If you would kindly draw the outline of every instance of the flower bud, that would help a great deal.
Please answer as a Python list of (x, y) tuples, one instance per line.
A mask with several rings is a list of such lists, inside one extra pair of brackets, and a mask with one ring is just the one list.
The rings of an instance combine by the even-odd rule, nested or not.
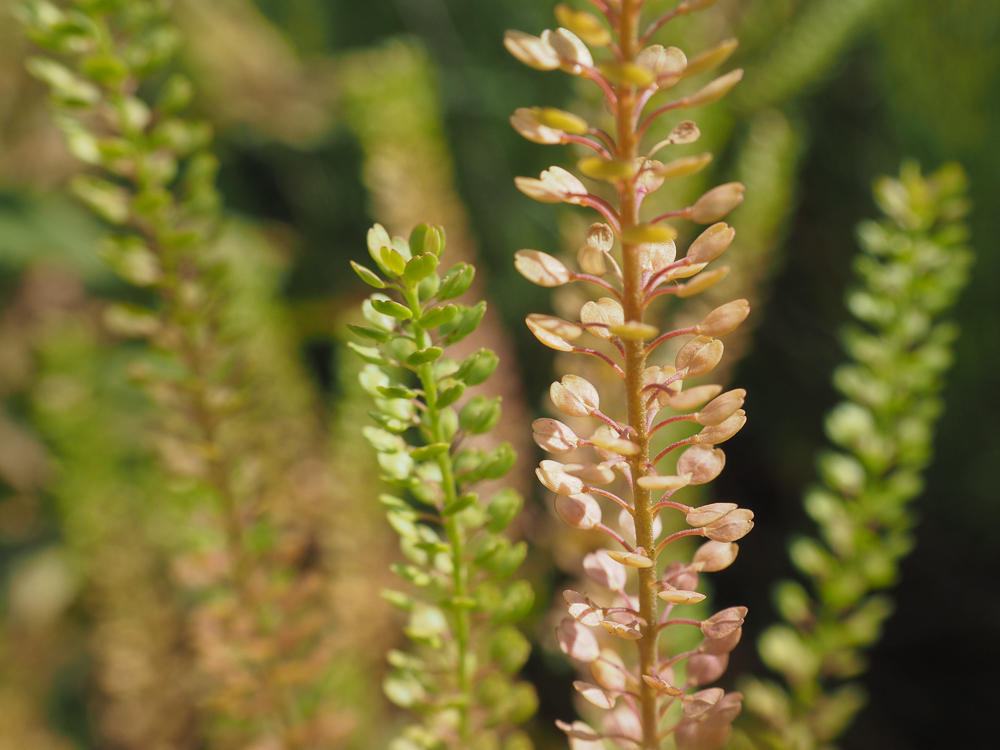
[(607, 556), (616, 562), (628, 567), (633, 567), (643, 569), (653, 567), (654, 561), (642, 554), (609, 550), (605, 550)]
[(699, 565), (701, 570), (705, 572), (717, 572), (728, 568), (736, 559), (739, 548), (737, 544), (731, 543), (722, 543), (714, 541), (709, 541), (702, 545), (696, 552), (693, 559), (694, 563)]
[(687, 99), (686, 106), (692, 108), (705, 106), (715, 103), (725, 96), (742, 80), (744, 73), (743, 69), (736, 69), (714, 80)]
[(700, 274), (693, 281), (681, 286), (675, 294), (678, 299), (686, 299), (701, 293), (721, 282), (728, 274), (730, 270), (730, 266), (725, 266), (714, 270)]
[(600, 608), (585, 595), (571, 590), (566, 590), (563, 594), (564, 599), (567, 603), (568, 611), (571, 617), (585, 625), (592, 627), (598, 626), (603, 617), (603, 610)]
[(696, 654), (687, 660), (687, 677), (690, 682), (696, 685), (709, 684), (719, 679), (724, 673), (728, 665), (729, 659), (728, 654)]
[(561, 650), (571, 658), (588, 663), (594, 662), (600, 655), (600, 650), (596, 639), (589, 629), (571, 618), (564, 618), (556, 629), (556, 636)]
[(607, 425), (603, 425), (588, 439), (594, 446), (600, 449), (624, 456), (629, 456), (636, 455), (640, 450), (639, 446), (632, 442), (620, 437)]
[(556, 498), (555, 507), (558, 514), (567, 524), (580, 530), (590, 530), (601, 521), (602, 516), (600, 506), (592, 496), (585, 494), (577, 494), (570, 496), (559, 494)]
[(700, 602), (706, 599), (705, 595), (695, 591), (684, 590), (680, 589), (667, 589), (658, 593), (658, 597), (664, 601), (673, 604), (692, 604)]
[(639, 478), (636, 483), (641, 487), (651, 490), (676, 490), (686, 486), (690, 483), (691, 474), (684, 474), (679, 476), (665, 475), (653, 475)]
[(670, 398), (669, 406), (673, 409), (679, 411), (685, 411), (697, 408), (708, 402), (722, 392), (723, 387), (721, 385), (712, 384), (694, 387), (677, 393)]
[(685, 696), (683, 700), (683, 714), (685, 718), (695, 718), (704, 714), (721, 700), (726, 692), (721, 688), (710, 688)]
[(735, 229), (723, 222), (719, 222), (706, 229), (691, 245), (686, 257), (694, 264), (708, 263), (717, 258), (729, 247), (735, 236)]
[(547, 30), (543, 32), (541, 39), (551, 47), (559, 57), (561, 63), (560, 67), (566, 72), (576, 75), (580, 73), (582, 68), (592, 68), (594, 64), (593, 58), (588, 48), (578, 36), (568, 29), (560, 28), (555, 31)]
[(561, 25), (577, 34), (583, 41), (595, 47), (606, 46), (611, 40), (611, 35), (601, 21), (595, 16), (588, 12), (576, 10), (564, 2), (555, 7), (555, 17)]
[(704, 426), (714, 426), (720, 424), (731, 417), (735, 412), (741, 409), (744, 404), (746, 392), (744, 389), (735, 389), (719, 396), (697, 413), (697, 422)]
[(639, 621), (633, 621), (632, 625), (628, 625), (608, 620), (604, 620), (599, 624), (605, 631), (611, 634), (627, 640), (637, 640), (643, 637), (641, 631), (637, 626)]
[(738, 508), (737, 504), (729, 503), (714, 503), (703, 506), (694, 509), (686, 515), (686, 521), (688, 525), (696, 528), (706, 526), (719, 520)]
[(619, 592), (624, 589), (627, 578), (625, 569), (612, 561), (604, 551), (589, 553), (584, 557), (583, 564), (585, 571), (591, 579), (600, 585), (613, 591)]
[(569, 416), (583, 417), (592, 415), (594, 411), (599, 409), (600, 401), (597, 389), (588, 381), (581, 377), (570, 374), (563, 377), (561, 381), (553, 383), (550, 388), (550, 397), (558, 410)]
[(626, 690), (628, 678), (625, 671), (624, 663), (619, 655), (612, 649), (602, 649), (598, 660), (591, 663), (591, 673), (598, 685), (610, 691), (619, 692)]
[(745, 186), (737, 182), (732, 182), (715, 187), (697, 200), (692, 208), (691, 219), (699, 224), (710, 224), (718, 221), (727, 215), (742, 203), (745, 195)]
[(665, 48), (661, 45), (656, 44), (648, 47), (637, 55), (636, 62), (651, 71), (657, 79), (668, 77), (680, 77), (687, 65), (687, 58), (683, 51), (675, 47)]
[(701, 629), (706, 638), (717, 640), (727, 637), (742, 626), (748, 611), (746, 607), (729, 607), (719, 612), (702, 622)]
[(566, 266), (552, 256), (539, 251), (531, 250), (520, 250), (515, 255), (515, 267), (529, 281), (543, 287), (557, 287), (567, 283), (570, 279), (570, 274)]
[(646, 271), (657, 272), (674, 262), (676, 255), (676, 243), (672, 240), (667, 242), (657, 243), (646, 243), (639, 245), (637, 249), (640, 266)]
[[(535, 472), (540, 482), (548, 489), (560, 495), (576, 495), (584, 490), (583, 481), (566, 473), (562, 464), (552, 460), (543, 460)], [(568, 520), (566, 521), (572, 525), (577, 525)]]
[(549, 43), (538, 37), (533, 36), (520, 31), (512, 30), (505, 33), (504, 44), (508, 51), (517, 59), (524, 64), (535, 69), (547, 71), (558, 69), (561, 63), (558, 55)]
[(718, 520), (704, 526), (705, 534), (709, 539), (721, 542), (734, 542), (746, 536), (754, 526), (752, 520), (754, 516), (753, 512), (747, 509), (736, 509)]
[(703, 153), (703, 154), (678, 158), (655, 168), (655, 173), (664, 179), (677, 179), (695, 174), (701, 171), (711, 163), (714, 157), (711, 153)]
[(740, 409), (725, 420), (717, 425), (709, 426), (705, 427), (698, 435), (699, 442), (710, 445), (718, 445), (728, 440), (741, 430), (747, 421), (744, 410)]
[(720, 66), (729, 59), (740, 43), (735, 39), (729, 39), (721, 42), (695, 56), (689, 60), (686, 68), (683, 72), (685, 77), (710, 71)]
[(614, 708), (617, 698), (603, 689), (595, 685), (581, 681), (574, 681), (573, 685), (575, 690), (580, 693), (583, 698), (594, 705), (606, 710)]
[(581, 322), (584, 328), (594, 335), (607, 340), (612, 338), (611, 328), (616, 328), (624, 324), (624, 312), (620, 303), (616, 299), (604, 297), (596, 301), (589, 301), (581, 308), (580, 315)]
[(563, 202), (576, 203), (575, 198), (588, 195), (588, 191), (581, 181), (571, 173), (564, 169), (554, 166), (542, 172), (539, 179), (520, 177), (515, 177), (515, 183), (519, 190), (529, 197), (544, 203), (559, 203)]
[(580, 438), (565, 424), (554, 419), (545, 418), (536, 420), (532, 423), (533, 437), (537, 445), (545, 451), (552, 454), (563, 454), (571, 452), (579, 446)]
[(675, 362), (675, 366), (678, 371), (686, 370), (686, 377), (695, 377), (704, 375), (714, 369), (723, 356), (724, 346), (720, 340), (705, 336), (697, 336), (682, 347), (678, 353)]
[(747, 300), (739, 299), (721, 306), (712, 311), (698, 326), (698, 332), (703, 335), (715, 337), (720, 337), (733, 331), (749, 316), (750, 306)]
[(683, 695), (683, 690), (671, 685), (666, 681), (658, 677), (643, 674), (642, 677), (644, 681), (658, 692), (673, 697), (677, 697)]
[(521, 136), (532, 142), (544, 145), (554, 145), (563, 143), (565, 133), (558, 129), (546, 126), (540, 122), (532, 108), (518, 108), (510, 119), (511, 125)]

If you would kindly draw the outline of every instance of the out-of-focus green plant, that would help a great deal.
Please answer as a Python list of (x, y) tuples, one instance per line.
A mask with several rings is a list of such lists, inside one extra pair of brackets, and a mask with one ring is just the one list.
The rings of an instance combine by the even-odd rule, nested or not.
[[(576, 322), (533, 313), (527, 325), (541, 342), (556, 351), (594, 356), (606, 363), (622, 384), (616, 395), (626, 405), (623, 422), (602, 413), (599, 389), (573, 373), (552, 384), (550, 394), (555, 407), (570, 418), (599, 420), (600, 426), (586, 439), (562, 422), (545, 418), (534, 423), (535, 441), (547, 452), (562, 456), (584, 447), (595, 449), (600, 463), (542, 461), (536, 473), (544, 486), (556, 494), (556, 511), (571, 528), (605, 533), (622, 548), (589, 554), (583, 564), (591, 579), (614, 595), (607, 604), (596, 603), (583, 593), (565, 591), (569, 614), (555, 632), (562, 651), (589, 666), (596, 684), (580, 681), (573, 685), (585, 700), (607, 711), (601, 732), (582, 722), (558, 723), (577, 750), (600, 748), (606, 738), (617, 745), (657, 750), (671, 737), (680, 749), (716, 750), (726, 744), (743, 697), (719, 688), (697, 689), (720, 678), (741, 636), (746, 608), (729, 607), (703, 620), (671, 617), (675, 607), (700, 603), (699, 573), (724, 570), (737, 558), (737, 542), (753, 528), (753, 512), (723, 502), (694, 508), (671, 499), (681, 488), (712, 482), (724, 468), (724, 453), (714, 447), (732, 438), (745, 424), (744, 391), (709, 385), (683, 388), (714, 369), (724, 354), (720, 338), (736, 329), (750, 314), (747, 300), (733, 301), (714, 310), (696, 324), (663, 333), (644, 321), (649, 306), (662, 298), (692, 298), (723, 280), (728, 268), (705, 269), (730, 246), (736, 231), (721, 221), (743, 201), (744, 185), (734, 182), (711, 189), (688, 207), (643, 219), (640, 210), (646, 198), (671, 180), (699, 173), (713, 160), (710, 153), (658, 161), (656, 157), (697, 141), (701, 133), (694, 121), (681, 121), (653, 145), (642, 143), (652, 124), (668, 113), (710, 105), (722, 99), (742, 78), (743, 70), (730, 71), (688, 95), (657, 105), (651, 101), (689, 77), (715, 70), (729, 59), (737, 44), (729, 39), (689, 59), (679, 48), (650, 43), (657, 32), (675, 19), (711, 5), (713, 0), (686, 1), (642, 24), (642, 0), (593, 1), (605, 19), (561, 4), (555, 10), (562, 28), (537, 36), (511, 31), (504, 42), (519, 61), (539, 70), (560, 70), (600, 85), (612, 124), (606, 131), (569, 112), (539, 107), (518, 109), (511, 123), (526, 139), (542, 144), (577, 144), (593, 151), (578, 163), (578, 171), (601, 186), (592, 193), (574, 173), (553, 166), (537, 179), (517, 178), (517, 188), (537, 201), (584, 206), (598, 211), (607, 222), (592, 225), (578, 257), (580, 272), (574, 272), (555, 257), (530, 249), (516, 253), (516, 267), (530, 281), (546, 288), (581, 282), (595, 285), (609, 295), (583, 305)], [(676, 217), (711, 226), (692, 243), (686, 256), (676, 260), (675, 229), (665, 222)], [(637, 645), (637, 666), (629, 669), (616, 648), (602, 649), (590, 627)], [(661, 654), (663, 637), (691, 626), (699, 633), (692, 648)], [(649, 365), (650, 355), (681, 336), (694, 336), (677, 351), (673, 366)], [(708, 538), (690, 560), (663, 564), (684, 537)], [(700, 430), (659, 450), (665, 427), (686, 421)], [(664, 533), (658, 514), (666, 508), (684, 513), (686, 529)], [(611, 500), (619, 513), (618, 531), (605, 524), (597, 496)], [(626, 482), (621, 496), (601, 488), (614, 482), (616, 469)], [(638, 592), (627, 592), (628, 571), (637, 570)], [(597, 349), (573, 343), (587, 332), (594, 336)], [(677, 413), (658, 422), (657, 415), (666, 407)], [(612, 253), (617, 239), (621, 245), (620, 261)], [(687, 447), (674, 466), (675, 451)]]
[(504, 586), (500, 583), (515, 572), (528, 552), (524, 541), (513, 545), (502, 533), (524, 504), (520, 495), (511, 489), (501, 490), (485, 504), (474, 489), (483, 481), (500, 479), (512, 469), (516, 456), (508, 443), (488, 451), (476, 449), (473, 439), (494, 429), (501, 417), (500, 400), (476, 395), (459, 409), (453, 408), (468, 387), (482, 384), (498, 367), (495, 353), (482, 348), (460, 362), (446, 356), (447, 349), (475, 332), (485, 313), (485, 301), (471, 306), (451, 302), (469, 289), (475, 269), (467, 263), (454, 264), (443, 276), (436, 271), (445, 245), (444, 229), (427, 225), (416, 227), (409, 240), (393, 238), (378, 224), (368, 234), (368, 249), (380, 273), (352, 262), (361, 279), (375, 288), (398, 293), (396, 300), (379, 291), (364, 303), (363, 313), (370, 325), (350, 328), (378, 346), (350, 346), (368, 364), (359, 376), (363, 387), (376, 401), (371, 415), (380, 426), (364, 428), (365, 437), (376, 450), (385, 481), (413, 498), (381, 495), (390, 523), (399, 534), (407, 562), (393, 565), (394, 572), (414, 586), (419, 595), (386, 590), (385, 598), (410, 614), (405, 633), (419, 647), (416, 653), (389, 652), (393, 672), (383, 685), (390, 701), (424, 715), (424, 722), (409, 727), (389, 746), (394, 750), (438, 750), (446, 748), (531, 748), (527, 734), (510, 728), (526, 721), (535, 713), (537, 699), (533, 686), (512, 679), (528, 657), (529, 643), (512, 624), (528, 613), (535, 597), (525, 580)]
[(957, 334), (955, 326), (939, 319), (951, 309), (966, 283), (973, 255), (965, 248), (967, 231), (961, 220), (967, 210), (965, 175), (954, 163), (923, 179), (916, 164), (908, 163), (899, 179), (883, 178), (876, 183), (875, 196), (888, 220), (864, 223), (858, 232), (864, 251), (854, 265), (861, 284), (847, 295), (848, 308), (859, 322), (844, 330), (844, 344), (853, 361), (836, 371), (834, 383), (846, 399), (832, 410), (825, 423), (828, 436), (841, 450), (822, 454), (817, 462), (824, 485), (811, 489), (804, 499), (806, 511), (820, 527), (821, 539), (801, 537), (791, 543), (791, 561), (811, 581), (811, 591), (796, 581), (785, 581), (775, 591), (776, 605), (787, 624), (775, 626), (762, 635), (759, 646), (762, 659), (785, 678), (786, 688), (770, 682), (753, 682), (744, 687), (748, 707), (763, 728), (758, 735), (762, 746), (795, 750), (829, 747), (846, 729), (866, 700), (860, 685), (843, 682), (858, 676), (867, 668), (863, 652), (879, 640), (882, 623), (892, 610), (891, 598), (874, 592), (891, 587), (898, 578), (900, 560), (912, 550), (915, 515), (907, 507), (922, 491), (921, 473), (931, 459), (934, 425), (944, 406), (938, 394), (952, 359), (951, 345)]
[(229, 256), (220, 219), (220, 199), (213, 183), (218, 161), (209, 151), (211, 128), (182, 114), (194, 92), (190, 80), (165, 73), (179, 37), (164, 15), (167, 4), (156, 0), (84, 0), (62, 7), (43, 0), (30, 0), (19, 7), (31, 38), (52, 54), (28, 60), (29, 70), (50, 85), (55, 118), (72, 153), (95, 170), (72, 180), (73, 192), (111, 228), (101, 248), (104, 261), (133, 288), (136, 302), (109, 306), (104, 322), (117, 334), (147, 339), (158, 354), (133, 371), (156, 402), (163, 429), (158, 442), (176, 494), (194, 513), (174, 570), (198, 594), (188, 632), (196, 658), (202, 719), (214, 747), (269, 743), (288, 748), (325, 747), (339, 740), (344, 730), (326, 702), (331, 650), (327, 632), (323, 571), (316, 565), (316, 513), (296, 490), (294, 465), (300, 444), (286, 435), (287, 417), (282, 412), (299, 394), (277, 393), (275, 383), (288, 384), (283, 366), (289, 354), (268, 339), (269, 329), (248, 318), (243, 298), (258, 290)]

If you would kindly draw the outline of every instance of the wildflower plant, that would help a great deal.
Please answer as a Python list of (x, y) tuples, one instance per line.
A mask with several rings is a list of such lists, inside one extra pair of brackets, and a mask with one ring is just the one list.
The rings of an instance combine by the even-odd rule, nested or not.
[(161, 428), (156, 440), (170, 481), (158, 501), (173, 498), (193, 511), (191, 527), (181, 530), (172, 569), (194, 594), (186, 646), (196, 654), (197, 680), (191, 680), (201, 712), (199, 718), (214, 746), (278, 745), (285, 748), (325, 747), (338, 731), (323, 713), (330, 648), (323, 631), (323, 575), (315, 568), (309, 516), (287, 477), (292, 474), (271, 437), (279, 432), (268, 376), (247, 342), (250, 336), (233, 265), (221, 249), (221, 201), (214, 184), (218, 161), (210, 151), (211, 127), (183, 113), (195, 93), (189, 79), (168, 70), (180, 40), (161, 0), (81, 0), (60, 5), (43, 0), (27, 0), (17, 10), (32, 40), (49, 53), (29, 60), (28, 69), (50, 87), (53, 118), (71, 151), (89, 170), (73, 179), (70, 189), (108, 228), (101, 250), (103, 259), (131, 288), (132, 302), (107, 306), (106, 326), (119, 335), (146, 340), (151, 346), (132, 373), (155, 402)]
[(857, 321), (844, 329), (842, 339), (852, 361), (835, 371), (834, 383), (845, 399), (827, 415), (826, 433), (839, 450), (821, 453), (818, 462), (822, 483), (805, 494), (805, 510), (819, 526), (820, 538), (800, 537), (789, 546), (792, 562), (809, 581), (809, 589), (796, 581), (784, 581), (775, 590), (775, 602), (785, 623), (766, 630), (758, 645), (764, 662), (783, 676), (786, 686), (756, 681), (746, 688), (749, 712), (766, 728), (759, 734), (766, 746), (806, 750), (828, 746), (844, 732), (866, 700), (862, 688), (851, 681), (866, 670), (864, 650), (877, 643), (883, 623), (892, 611), (891, 598), (879, 593), (898, 580), (900, 560), (912, 550), (915, 515), (908, 507), (923, 491), (921, 473), (931, 460), (934, 426), (944, 406), (938, 393), (953, 359), (952, 344), (958, 333), (954, 325), (940, 319), (953, 307), (967, 282), (973, 256), (965, 246), (968, 231), (961, 220), (967, 210), (965, 175), (957, 164), (946, 165), (926, 179), (914, 163), (906, 164), (899, 179), (883, 178), (876, 183), (875, 196), (887, 219), (862, 224), (858, 232), (863, 251), (854, 264), (859, 285), (848, 293), (847, 306)]
[(527, 581), (506, 582), (527, 556), (526, 542), (513, 543), (502, 534), (521, 509), (524, 500), (514, 489), (501, 489), (482, 501), (478, 491), (484, 483), (500, 479), (512, 469), (517, 456), (507, 442), (487, 452), (474, 447), (474, 437), (493, 431), (501, 417), (500, 399), (478, 395), (456, 406), (468, 387), (484, 383), (498, 367), (498, 357), (484, 348), (459, 361), (447, 356), (448, 349), (475, 332), (485, 316), (485, 301), (470, 306), (451, 302), (469, 290), (475, 269), (467, 263), (456, 263), (442, 275), (437, 271), (445, 245), (444, 229), (421, 224), (407, 239), (391, 236), (378, 224), (368, 232), (368, 249), (379, 272), (351, 262), (363, 281), (380, 290), (365, 302), (362, 310), (369, 325), (350, 328), (376, 346), (349, 345), (367, 364), (360, 376), (361, 385), (374, 399), (375, 408), (370, 414), (378, 426), (364, 427), (364, 435), (376, 451), (384, 480), (399, 492), (380, 496), (391, 525), (398, 532), (405, 561), (391, 567), (415, 592), (384, 591), (386, 599), (409, 614), (405, 632), (416, 647), (413, 652), (392, 651), (387, 655), (393, 670), (383, 685), (389, 700), (422, 716), (423, 722), (406, 727), (390, 747), (394, 750), (443, 750), (447, 748), (498, 748), (522, 750), (532, 747), (526, 733), (512, 729), (532, 717), (538, 701), (533, 686), (514, 678), (528, 657), (530, 645), (513, 624), (528, 613), (535, 598)]
[[(583, 565), (591, 580), (612, 592), (602, 604), (575, 590), (564, 593), (570, 614), (557, 628), (558, 645), (573, 659), (589, 664), (594, 682), (574, 683), (583, 698), (606, 711), (602, 731), (581, 722), (559, 723), (575, 750), (597, 750), (607, 740), (624, 747), (661, 748), (671, 735), (678, 748), (721, 749), (741, 708), (741, 694), (703, 687), (719, 678), (740, 638), (746, 609), (732, 606), (702, 620), (683, 617), (683, 609), (706, 598), (697, 591), (700, 573), (722, 571), (736, 559), (739, 540), (753, 528), (753, 513), (726, 502), (694, 508), (672, 498), (686, 487), (705, 484), (718, 477), (726, 460), (718, 445), (733, 437), (745, 424), (744, 391), (689, 383), (713, 370), (723, 356), (722, 337), (740, 325), (749, 314), (749, 304), (741, 299), (718, 307), (697, 325), (662, 333), (644, 321), (648, 307), (665, 297), (689, 298), (723, 280), (728, 269), (708, 267), (731, 245), (736, 231), (721, 220), (743, 201), (744, 186), (732, 182), (710, 190), (690, 206), (647, 219), (640, 216), (643, 200), (669, 180), (695, 174), (713, 161), (710, 153), (661, 161), (655, 157), (700, 138), (696, 123), (682, 120), (653, 145), (643, 139), (669, 113), (716, 103), (742, 79), (741, 69), (722, 75), (689, 95), (656, 106), (652, 100), (690, 77), (711, 71), (725, 63), (737, 45), (730, 39), (689, 59), (681, 49), (649, 43), (672, 19), (710, 6), (714, 0), (685, 1), (641, 27), (644, 0), (590, 0), (600, 16), (559, 4), (555, 11), (562, 28), (535, 36), (512, 30), (504, 43), (519, 61), (539, 70), (559, 70), (599, 85), (615, 127), (609, 133), (570, 113), (546, 107), (518, 109), (511, 123), (526, 138), (540, 144), (573, 144), (588, 150), (577, 166), (581, 175), (611, 188), (589, 190), (575, 173), (552, 166), (537, 179), (517, 178), (518, 189), (538, 201), (589, 207), (605, 218), (592, 226), (578, 257), (579, 272), (542, 251), (522, 250), (516, 254), (516, 267), (529, 281), (549, 288), (580, 281), (600, 288), (605, 296), (584, 304), (575, 322), (540, 314), (528, 316), (527, 325), (542, 343), (557, 351), (597, 357), (617, 375), (627, 408), (623, 420), (603, 413), (599, 390), (582, 376), (567, 374), (549, 392), (558, 411), (598, 425), (586, 438), (559, 420), (543, 419), (534, 422), (535, 440), (543, 450), (558, 456), (584, 448), (595, 450), (597, 461), (542, 461), (536, 473), (544, 486), (556, 494), (555, 511), (570, 527), (606, 533), (616, 548), (588, 554)], [(661, 640), (679, 627), (699, 628), (704, 638), (696, 648), (678, 653), (661, 652)], [(708, 227), (677, 260), (674, 230), (667, 220), (688, 219)], [(708, 538), (689, 562), (660, 563), (670, 545), (687, 537)], [(601, 647), (592, 628), (635, 645), (635, 659)], [(664, 429), (681, 422), (696, 425), (701, 431), (658, 449)], [(651, 363), (661, 346), (689, 336), (670, 365)], [(687, 528), (663, 534), (660, 511), (681, 512)], [(604, 523), (602, 502), (610, 502), (620, 516), (619, 531)], [(603, 488), (615, 480), (621, 473), (626, 489), (619, 495)], [(629, 587), (627, 571), (636, 571), (637, 589)], [(574, 343), (586, 334), (594, 338), (593, 346)]]

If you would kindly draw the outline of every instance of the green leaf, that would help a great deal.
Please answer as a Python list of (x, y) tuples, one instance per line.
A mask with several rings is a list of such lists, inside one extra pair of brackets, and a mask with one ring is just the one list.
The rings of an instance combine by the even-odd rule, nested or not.
[(386, 284), (371, 270), (351, 260), (350, 264), (360, 278), (367, 284), (375, 288), (380, 289), (386, 288)]
[(469, 264), (463, 263), (459, 263), (454, 266), (445, 274), (438, 292), (438, 297), (442, 300), (448, 300), (456, 298), (460, 296), (467, 291), (471, 284), (475, 275), (475, 268)]
[(404, 274), (404, 279), (411, 284), (415, 284), (433, 273), (436, 269), (439, 263), (438, 257), (430, 253), (425, 253), (412, 258), (407, 262)]
[(435, 307), (424, 313), (418, 321), (418, 325), (425, 330), (433, 329), (450, 323), (456, 316), (458, 312), (458, 306), (450, 304), (445, 306)]
[(392, 300), (386, 299), (372, 299), (371, 302), (373, 308), (379, 313), (390, 316), (397, 319), (406, 320), (412, 317), (412, 311), (407, 307)]
[(432, 362), (440, 358), (443, 354), (443, 349), (439, 347), (429, 347), (426, 349), (420, 350), (410, 355), (406, 360), (407, 364), (416, 367)]
[(511, 522), (520, 511), (523, 506), (523, 497), (515, 490), (507, 487), (492, 498), (487, 508), (487, 530), (493, 534), (498, 534), (508, 527)]

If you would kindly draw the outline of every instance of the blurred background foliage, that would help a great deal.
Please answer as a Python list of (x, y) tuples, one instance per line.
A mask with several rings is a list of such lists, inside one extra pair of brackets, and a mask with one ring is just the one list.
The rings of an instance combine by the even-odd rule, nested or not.
[[(765, 671), (749, 644), (774, 620), (770, 584), (791, 573), (784, 547), (790, 534), (811, 530), (799, 500), (816, 475), (813, 457), (824, 442), (822, 417), (837, 401), (829, 373), (846, 359), (839, 341), (858, 221), (875, 216), (870, 183), (912, 156), (929, 171), (949, 159), (962, 163), (970, 176), (975, 267), (955, 317), (961, 331), (925, 490), (917, 502), (918, 540), (894, 595), (897, 606), (863, 680), (872, 699), (842, 743), (847, 748), (990, 748), (1000, 621), (1000, 505), (994, 476), (1000, 460), (998, 356), (1000, 264), (1000, 3), (975, 0), (721, 0), (716, 9), (661, 33), (661, 39), (692, 53), (723, 37), (741, 37), (736, 61), (748, 74), (735, 96), (699, 117), (706, 145), (720, 155), (705, 180), (742, 179), (749, 196), (732, 221), (739, 231), (731, 275), (719, 293), (750, 298), (757, 308), (730, 379), (750, 392), (746, 433), (728, 446), (729, 469), (720, 481), (716, 498), (755, 509), (758, 523), (733, 570), (717, 579), (719, 605), (748, 605), (747, 644), (734, 653), (729, 675)], [(527, 312), (545, 309), (547, 296), (514, 273), (512, 253), (523, 246), (551, 252), (573, 246), (587, 222), (571, 209), (553, 213), (518, 194), (511, 179), (547, 168), (552, 153), (520, 139), (506, 121), (516, 107), (543, 104), (584, 112), (599, 105), (592, 90), (518, 66), (500, 44), (508, 27), (536, 32), (554, 24), (550, 0), (175, 0), (174, 12), (187, 40), (182, 62), (199, 86), (198, 109), (216, 126), (227, 209), (250, 227), (240, 243), (266, 243), (273, 260), (253, 267), (279, 287), (282, 324), (321, 394), (329, 463), (341, 489), (331, 545), (338, 571), (332, 592), (343, 609), (347, 659), (337, 676), (349, 746), (367, 750), (386, 743), (377, 690), (385, 645), (399, 639), (396, 625), (371, 601), (372, 583), (384, 580), (386, 537), (354, 430), (363, 417), (350, 359), (342, 355), (343, 328), (365, 292), (346, 264), (364, 255), (364, 231), (376, 219), (400, 234), (419, 221), (443, 222), (460, 253), (478, 264), (482, 289), (494, 312), (482, 334), (504, 359), (505, 438), (520, 444), (522, 487), (533, 463), (526, 418), (547, 408), (543, 399), (554, 365), (520, 323)], [(138, 747), (124, 727), (138, 722), (163, 739), (155, 748), (199, 747), (198, 730), (182, 684), (185, 667), (162, 548), (171, 533), (169, 509), (150, 510), (142, 489), (163, 481), (142, 438), (148, 405), (122, 374), (135, 346), (108, 338), (97, 323), (101, 301), (129, 294), (96, 259), (99, 226), (57, 190), (77, 168), (48, 122), (43, 87), (22, 72), (29, 46), (10, 14), (13, 0), (0, 0), (0, 636), (0, 750)], [(524, 515), (520, 532), (535, 543), (527, 574), (539, 590), (533, 635), (544, 645), (550, 638), (543, 605), (556, 584), (550, 515), (539, 496)], [(559, 747), (550, 719), (570, 717), (570, 671), (560, 658), (540, 647), (526, 667), (543, 701), (536, 733), (540, 747)], [(146, 699), (135, 702), (135, 654), (144, 657)]]

